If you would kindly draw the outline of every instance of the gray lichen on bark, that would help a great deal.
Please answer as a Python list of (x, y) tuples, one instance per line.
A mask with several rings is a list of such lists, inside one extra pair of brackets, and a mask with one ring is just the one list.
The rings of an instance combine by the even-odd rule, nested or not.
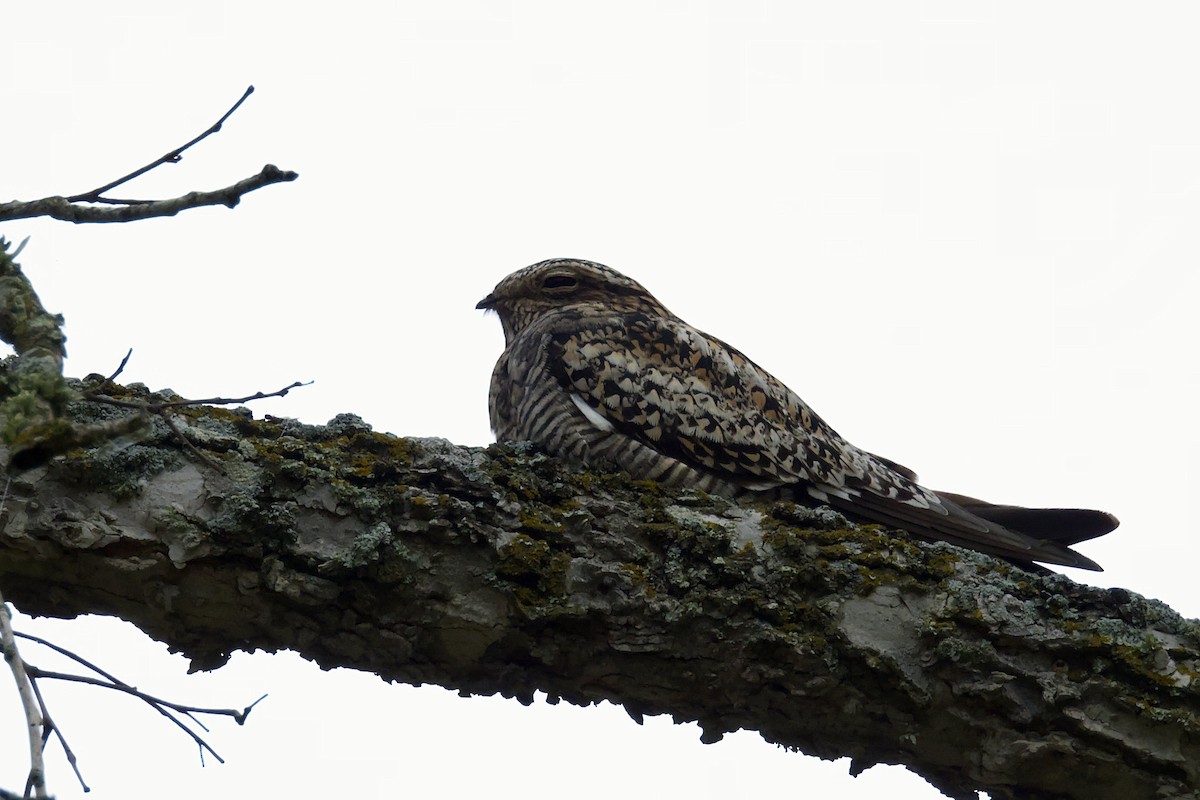
[[(826, 758), (851, 756), (855, 772), (876, 763), (903, 763), (951, 796), (1100, 798), (1193, 797), (1200, 785), (1200, 628), (1163, 605), (1126, 591), (1085, 587), (1060, 576), (1035, 576), (985, 556), (847, 522), (834, 513), (782, 503), (750, 505), (629, 480), (618, 474), (574, 471), (521, 445), (480, 449), (379, 434), (350, 414), (319, 427), (216, 408), (189, 408), (175, 417), (186, 438), (222, 471), (196, 458), (156, 419), (142, 438), (71, 452), (38, 469), (14, 475), (3, 513), (0, 582), (16, 604), (30, 613), (69, 617), (87, 613), (120, 615), (189, 657), (197, 670), (218, 667), (234, 650), (292, 649), (324, 666), (364, 669), (391, 680), (532, 700), (536, 691), (581, 705), (611, 699), (637, 719), (652, 713), (699, 721), (707, 741), (739, 728), (757, 730), (766, 740)], [(70, 410), (78, 424), (102, 423), (122, 411), (79, 401)], [(126, 399), (158, 400), (141, 387), (108, 387)]]
[(0, 442), (7, 448), (6, 463), (19, 469), (38, 466), (56, 455), (72, 449), (112, 440), (140, 429), (145, 421), (143, 415), (123, 414), (102, 424), (77, 424), (64, 415), (67, 404), (77, 397), (62, 374), (66, 338), (62, 330), (63, 318), (46, 311), (30, 282), (15, 261), (8, 241), (0, 236), (0, 339), (12, 345), (17, 356), (6, 359), (0, 374)]

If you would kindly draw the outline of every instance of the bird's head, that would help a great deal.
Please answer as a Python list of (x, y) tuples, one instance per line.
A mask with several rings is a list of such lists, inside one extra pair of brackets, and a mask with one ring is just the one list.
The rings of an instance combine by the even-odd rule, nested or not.
[(505, 277), (490, 294), (477, 304), (477, 308), (495, 311), (501, 319), (507, 344), (532, 323), (546, 314), (578, 307), (594, 306), (606, 312), (618, 313), (636, 311), (670, 317), (670, 313), (639, 283), (604, 265), (579, 259), (551, 259), (519, 270)]

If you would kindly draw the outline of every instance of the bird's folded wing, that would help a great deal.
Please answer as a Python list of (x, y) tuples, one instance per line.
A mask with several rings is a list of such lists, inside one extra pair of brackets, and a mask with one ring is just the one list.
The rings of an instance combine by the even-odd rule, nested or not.
[[(915, 483), (914, 473), (848, 444), (792, 391), (732, 346), (674, 319), (633, 313), (609, 316), (550, 335), (547, 366), (578, 405), (583, 404), (616, 433), (633, 437), (667, 456), (751, 490), (795, 484), (859, 520), (903, 528), (910, 532), (1022, 560), (1039, 560), (1094, 569), (1092, 563), (1056, 543), (1044, 542), (975, 515)], [(592, 415), (583, 412), (595, 426), (603, 428)]]
[(746, 484), (811, 482), (840, 487), (863, 466), (854, 462), (860, 452), (850, 447), (786, 387), (733, 348), (678, 321), (638, 314), (605, 317), (589, 326), (554, 335), (550, 344), (549, 367), (567, 391), (574, 393), (621, 432), (695, 468)]

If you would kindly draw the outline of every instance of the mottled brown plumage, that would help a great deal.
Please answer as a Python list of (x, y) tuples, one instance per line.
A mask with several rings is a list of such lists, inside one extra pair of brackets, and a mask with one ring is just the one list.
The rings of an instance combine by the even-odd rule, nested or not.
[(529, 440), (551, 453), (584, 465), (611, 462), (639, 477), (731, 496), (751, 492), (770, 492), (808, 503), (823, 502), (857, 520), (878, 523), (1001, 556), (1025, 565), (1035, 561), (1099, 570), (1099, 566), (1067, 546), (1115, 529), (1117, 520), (1104, 512), (1073, 509), (1023, 509), (925, 489), (909, 469), (851, 445), (809, 408), (794, 392), (731, 346), (692, 327), (674, 315), (637, 282), (603, 265), (575, 259), (554, 259), (531, 266), (507, 276), (477, 307), (498, 312), (507, 344), (493, 372), (489, 401), (492, 426), (499, 440)]

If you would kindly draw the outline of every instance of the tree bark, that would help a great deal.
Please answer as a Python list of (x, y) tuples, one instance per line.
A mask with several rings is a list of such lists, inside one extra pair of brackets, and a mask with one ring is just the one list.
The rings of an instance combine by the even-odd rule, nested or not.
[[(1058, 575), (1032, 575), (984, 555), (849, 523), (832, 512), (784, 503), (739, 503), (599, 472), (577, 473), (520, 445), (479, 449), (376, 433), (351, 414), (317, 426), (201, 406), (174, 415), (187, 446), (158, 418), (127, 440), (70, 453), (34, 470), (12, 475), (0, 516), (0, 587), (25, 612), (69, 618), (86, 613), (118, 615), (188, 656), (197, 670), (219, 667), (233, 651), (293, 649), (324, 667), (353, 667), (392, 680), (530, 700), (536, 690), (580, 705), (610, 699), (635, 717), (663, 713), (700, 723), (709, 742), (739, 728), (756, 729), (766, 740), (828, 759), (851, 755), (855, 772), (877, 763), (904, 764), (953, 798), (1085, 798), (1089, 800), (1200, 797), (1200, 624), (1128, 591), (1084, 587)], [(76, 401), (70, 412), (81, 423), (105, 422), (127, 411)], [(125, 400), (163, 400), (136, 386), (109, 390)]]

